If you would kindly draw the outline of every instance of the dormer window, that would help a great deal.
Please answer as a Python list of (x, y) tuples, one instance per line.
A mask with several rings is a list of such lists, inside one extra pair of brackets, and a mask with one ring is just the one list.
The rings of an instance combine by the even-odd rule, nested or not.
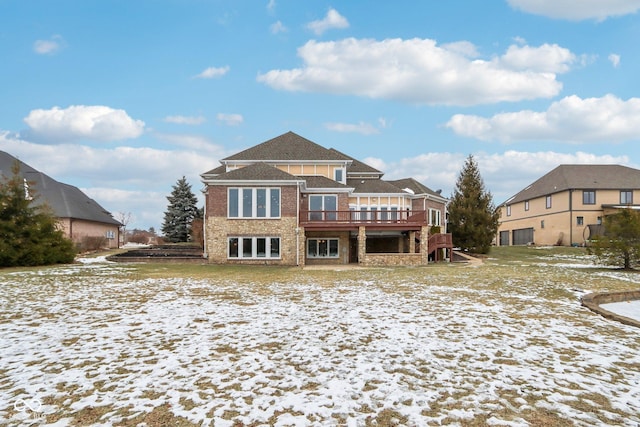
[(345, 170), (342, 168), (338, 168), (334, 169), (334, 180), (337, 182), (345, 184), (344, 174)]

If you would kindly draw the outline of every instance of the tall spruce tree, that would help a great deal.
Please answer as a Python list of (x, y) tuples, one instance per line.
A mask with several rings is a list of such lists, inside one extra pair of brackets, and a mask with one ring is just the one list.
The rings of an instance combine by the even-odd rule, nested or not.
[(187, 183), (186, 178), (183, 176), (173, 187), (171, 195), (167, 197), (169, 204), (167, 210), (164, 215), (164, 222), (162, 226), (162, 231), (166, 240), (173, 242), (185, 242), (189, 240), (191, 232), (191, 226), (193, 219), (198, 216), (197, 199), (191, 189), (191, 185)]
[(486, 190), (476, 162), (473, 156), (469, 155), (457, 179), (456, 186), (449, 205), (449, 230), (452, 234), (454, 245), (476, 253), (488, 253), (498, 228), (499, 212), (494, 206), (491, 193)]
[(12, 177), (4, 177), (0, 183), (0, 267), (45, 265), (61, 263), (69, 263), (73, 261), (76, 253), (73, 242), (65, 237), (63, 232), (59, 227), (58, 220), (45, 205), (36, 204), (37, 196), (29, 187), (28, 183), (20, 175), (20, 163), (16, 161), (12, 168)]

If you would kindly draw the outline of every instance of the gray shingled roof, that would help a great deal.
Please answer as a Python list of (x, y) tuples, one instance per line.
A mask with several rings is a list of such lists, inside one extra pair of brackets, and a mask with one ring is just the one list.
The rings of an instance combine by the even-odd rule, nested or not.
[(256, 163), (218, 175), (213, 179), (223, 181), (254, 181), (258, 180), (275, 181), (300, 181), (300, 178), (280, 170), (265, 163)]
[(360, 193), (363, 194), (373, 194), (377, 193), (390, 194), (388, 193), (395, 194), (405, 193), (402, 189), (386, 181), (378, 179), (347, 179), (347, 185), (354, 188), (354, 194)]
[[(113, 218), (110, 213), (76, 187), (59, 182), (29, 166), (20, 160), (20, 174), (29, 184), (36, 196), (36, 205), (46, 204), (52, 209), (55, 216), (59, 218), (72, 218), (121, 226), (122, 224)], [(0, 151), (0, 176), (7, 178), (13, 176), (12, 167), (17, 159), (4, 151)]]
[(341, 154), (323, 147), (290, 131), (286, 133), (223, 159), (223, 161), (255, 161), (278, 160), (286, 161), (297, 160), (311, 160), (342, 161), (349, 160), (349, 158)]
[(438, 197), (443, 197), (441, 194), (432, 190), (418, 181), (412, 178), (404, 178), (406, 179), (394, 180), (387, 181), (399, 188), (403, 189), (408, 188), (414, 192), (414, 194), (427, 194)]
[(226, 167), (225, 165), (221, 165), (209, 171), (202, 174), (201, 175), (201, 176), (210, 175), (218, 175), (222, 174), (226, 172)]
[(571, 189), (580, 190), (619, 189), (640, 189), (640, 170), (618, 165), (560, 165), (503, 203), (515, 203)]
[(352, 163), (348, 166), (347, 170), (347, 174), (354, 173), (377, 174), (381, 177), (384, 173), (368, 165), (337, 150), (332, 147), (330, 150), (348, 159), (352, 160)]
[(305, 180), (307, 189), (320, 188), (345, 189), (352, 188), (334, 180), (327, 178), (323, 176), (301, 176), (300, 178)]

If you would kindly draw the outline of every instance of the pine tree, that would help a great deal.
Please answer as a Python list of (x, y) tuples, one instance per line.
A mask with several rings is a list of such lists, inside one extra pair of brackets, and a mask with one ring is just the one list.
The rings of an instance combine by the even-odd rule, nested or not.
[(600, 262), (611, 265), (617, 265), (627, 270), (631, 269), (640, 263), (640, 212), (630, 209), (621, 209), (620, 212), (605, 217), (605, 231), (604, 235), (594, 237), (591, 244), (588, 248), (588, 252), (595, 255)]
[(18, 161), (12, 167), (12, 177), (3, 179), (0, 183), (0, 267), (17, 266), (33, 266), (73, 262), (75, 255), (74, 243), (65, 237), (63, 232), (59, 227), (57, 219), (45, 205), (36, 205), (37, 196), (32, 193), (26, 181), (20, 175), (20, 165)]
[(162, 226), (162, 231), (166, 240), (173, 242), (186, 242), (190, 239), (191, 223), (198, 216), (197, 199), (191, 189), (191, 185), (187, 183), (186, 178), (183, 176), (173, 187), (171, 195), (167, 197), (169, 204), (167, 210), (164, 215), (164, 222)]
[(499, 212), (493, 204), (491, 193), (486, 190), (476, 162), (472, 155), (469, 155), (458, 177), (455, 190), (449, 205), (449, 230), (452, 234), (454, 245), (476, 253), (488, 253), (498, 228)]

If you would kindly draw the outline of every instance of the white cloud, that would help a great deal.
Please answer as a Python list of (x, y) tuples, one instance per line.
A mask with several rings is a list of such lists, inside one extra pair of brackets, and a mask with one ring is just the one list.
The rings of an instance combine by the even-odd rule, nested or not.
[(611, 53), (608, 57), (609, 60), (612, 64), (614, 68), (617, 68), (619, 66), (621, 58), (620, 55)]
[(46, 55), (52, 55), (56, 53), (61, 50), (64, 44), (63, 38), (59, 35), (53, 35), (50, 39), (46, 40), (37, 40), (34, 42), (33, 49), (37, 54)]
[(184, 175), (192, 186), (195, 195), (201, 197), (200, 174), (220, 165), (217, 160), (231, 154), (222, 147), (212, 143), (205, 138), (181, 135), (160, 135), (162, 139), (169, 140), (173, 137), (173, 142), (181, 148), (173, 150), (167, 150), (144, 147), (130, 147), (98, 148), (77, 144), (47, 145), (32, 143), (7, 132), (0, 131), (0, 148), (40, 171), (61, 182), (77, 186), (110, 212), (131, 212), (133, 217), (129, 228), (147, 228), (152, 226), (159, 230), (167, 203), (166, 199), (176, 181)]
[(226, 75), (230, 69), (229, 65), (222, 67), (210, 67), (201, 72), (202, 73), (197, 74), (194, 78), (207, 79), (217, 78)]
[(165, 122), (178, 124), (195, 125), (199, 125), (206, 122), (206, 118), (202, 116), (186, 116), (176, 115), (174, 116), (168, 116), (164, 118)]
[(379, 129), (369, 123), (360, 122), (356, 124), (344, 123), (331, 122), (323, 124), (325, 128), (331, 131), (346, 133), (357, 133), (365, 135), (369, 135), (376, 134), (380, 133)]
[(445, 105), (470, 105), (553, 97), (561, 91), (562, 84), (556, 80), (556, 73), (567, 71), (575, 58), (571, 52), (556, 45), (544, 45), (539, 47), (513, 46), (501, 57), (486, 60), (469, 58), (475, 51), (470, 44), (458, 42), (451, 47), (437, 45), (436, 41), (428, 39), (387, 39), (382, 41), (350, 38), (335, 42), (324, 42), (310, 41), (298, 49), (298, 54), (304, 61), (304, 67), (287, 70), (272, 70), (258, 76), (257, 80), (279, 90), (345, 94), (376, 98), (397, 100), (416, 104)]
[(331, 8), (323, 19), (310, 22), (306, 27), (317, 35), (321, 35), (326, 31), (330, 29), (341, 29), (348, 28), (349, 26), (348, 20), (339, 13), (335, 9)]
[(56, 107), (47, 110), (41, 109), (32, 110), (24, 120), (30, 129), (27, 133), (40, 140), (60, 142), (68, 142), (83, 139), (102, 141), (111, 141), (137, 138), (143, 133), (145, 125), (144, 121), (132, 119), (124, 110), (111, 108), (106, 106), (94, 106), (76, 105), (63, 109)]
[(270, 26), (270, 29), (271, 33), (276, 34), (281, 33), (289, 31), (288, 30), (282, 23), (281, 21), (278, 21), (276, 22)]
[[(591, 153), (581, 152), (572, 153), (507, 151), (503, 153), (494, 154), (484, 153), (475, 153), (474, 157), (478, 164), (479, 169), (486, 188), (492, 193), (494, 203), (498, 205), (553, 169), (561, 164), (620, 164), (634, 167), (627, 156), (596, 155)], [(394, 162), (385, 162), (381, 159), (371, 158), (363, 159), (364, 162), (384, 172), (384, 178), (390, 180), (409, 177), (413, 177), (435, 191), (441, 188), (443, 197), (450, 197), (453, 192), (457, 178), (463, 166), (468, 154), (444, 152), (442, 153), (426, 153)], [(432, 166), (425, 169), (427, 164)]]
[(625, 101), (609, 94), (603, 97), (583, 99), (577, 96), (569, 96), (551, 104), (547, 111), (539, 112), (526, 110), (515, 112), (498, 114), (488, 118), (472, 115), (456, 114), (445, 125), (457, 134), (482, 140), (507, 142), (539, 140), (569, 142), (620, 142), (640, 139), (640, 98), (631, 98)]
[(569, 71), (570, 67), (576, 60), (576, 56), (570, 51), (555, 44), (544, 44), (538, 47), (512, 45), (508, 48), (506, 53), (499, 58), (499, 63), (507, 68), (517, 70), (528, 70), (543, 73), (565, 73)]
[(238, 114), (234, 114), (218, 113), (216, 117), (218, 121), (228, 126), (237, 126), (243, 123), (244, 119), (242, 115)]
[(267, 5), (267, 9), (269, 12), (273, 12), (275, 9), (276, 5), (276, 1), (274, 0), (269, 0)]
[(572, 20), (576, 21), (580, 20), (593, 19), (600, 21), (610, 17), (636, 13), (640, 7), (640, 0), (580, 0), (578, 5), (575, 0), (507, 0), (510, 5), (525, 12), (554, 18)]

